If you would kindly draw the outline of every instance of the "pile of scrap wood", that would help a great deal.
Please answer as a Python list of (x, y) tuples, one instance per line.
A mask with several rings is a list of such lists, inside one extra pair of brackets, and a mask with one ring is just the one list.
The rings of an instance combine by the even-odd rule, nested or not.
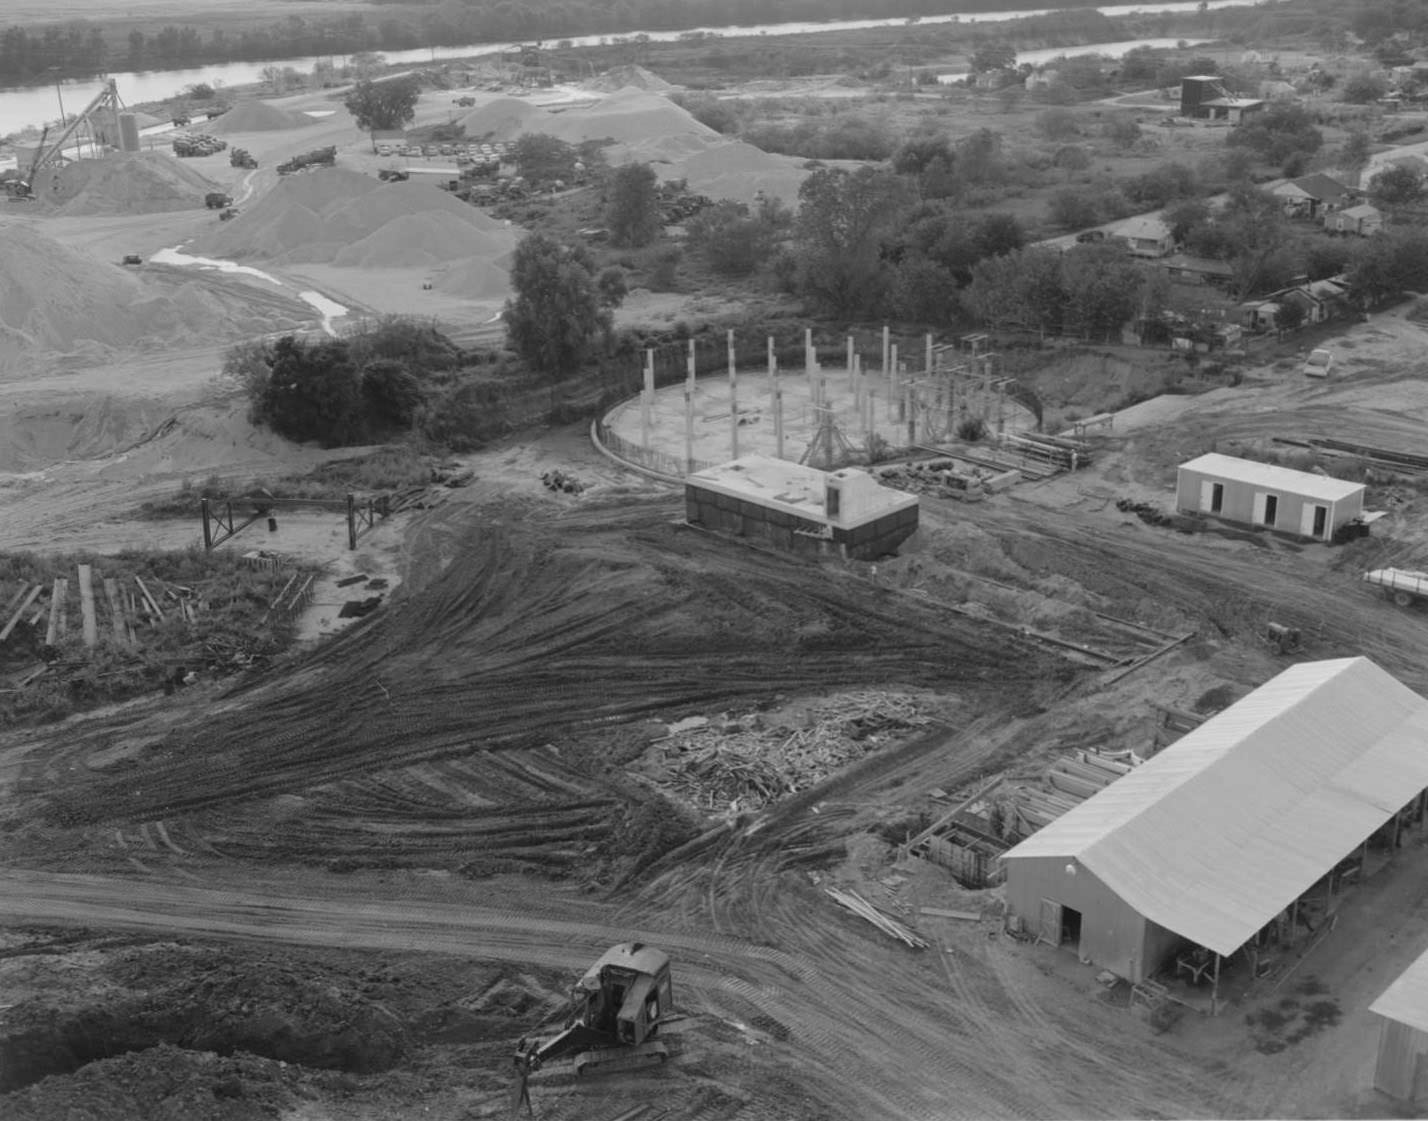
[(978, 468), (963, 469), (950, 459), (935, 459), (926, 461), (883, 467), (877, 473), (878, 481), (888, 487), (916, 494), (938, 497), (951, 497), (978, 502), (984, 497), (983, 472)]
[(928, 942), (902, 923), (881, 912), (855, 891), (846, 891), (835, 888), (825, 888), (825, 893), (846, 908), (874, 925), (887, 934), (903, 942), (910, 947), (923, 950), (928, 947)]
[(762, 728), (755, 717), (720, 725), (680, 726), (656, 744), (663, 756), (661, 785), (681, 799), (706, 810), (754, 810), (821, 782), (843, 766), (881, 747), (887, 735), (926, 725), (930, 719), (918, 713), (914, 699), (904, 694), (864, 692), (845, 695), (821, 704), (810, 712), (808, 726), (795, 730)]

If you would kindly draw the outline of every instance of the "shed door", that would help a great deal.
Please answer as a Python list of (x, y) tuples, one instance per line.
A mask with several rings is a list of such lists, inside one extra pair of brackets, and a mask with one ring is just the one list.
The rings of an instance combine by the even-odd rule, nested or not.
[(1265, 512), (1268, 495), (1263, 492), (1256, 492), (1253, 497), (1253, 513), (1252, 520), (1254, 524), (1263, 524), (1265, 520)]
[(1056, 948), (1060, 945), (1062, 932), (1062, 906), (1058, 903), (1042, 898), (1040, 905), (1040, 919), (1038, 935), (1038, 942), (1044, 941)]
[(1325, 533), (1328, 509), (1323, 504), (1305, 503), (1302, 510), (1300, 531), (1303, 536), (1317, 538), (1322, 538)]
[(1202, 512), (1209, 512), (1213, 510), (1214, 484), (1209, 481), (1202, 481), (1200, 485), (1200, 502), (1199, 507)]

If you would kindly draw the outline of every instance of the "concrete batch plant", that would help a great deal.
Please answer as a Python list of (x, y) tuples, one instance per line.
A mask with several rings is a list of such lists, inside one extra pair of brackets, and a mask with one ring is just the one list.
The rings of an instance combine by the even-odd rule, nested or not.
[(1309, 917), (1329, 914), (1337, 884), (1396, 850), (1408, 825), (1422, 829), (1428, 788), (1428, 702), (1364, 657), (1305, 663), (1291, 667), (1014, 847), (1003, 858), (1007, 906), (1041, 941), (1072, 948), (1080, 958), (1136, 983), (1188, 962), (1196, 981), (1212, 982), (1211, 1009), (1220, 987), (1221, 964), (1242, 979), (1257, 976), (1261, 962), (1300, 942)]
[(872, 560), (893, 553), (918, 527), (919, 508), (917, 496), (883, 487), (862, 469), (846, 468), (830, 472), (754, 453), (691, 475), (685, 479), (686, 512), (689, 523), (735, 535), (761, 538), (789, 551), (823, 552), (832, 549), (851, 559)]
[(1341, 526), (1362, 517), (1365, 485), (1211, 452), (1179, 466), (1177, 480), (1177, 509), (1183, 513), (1200, 514), (1257, 528), (1264, 528), (1315, 540), (1330, 541)]

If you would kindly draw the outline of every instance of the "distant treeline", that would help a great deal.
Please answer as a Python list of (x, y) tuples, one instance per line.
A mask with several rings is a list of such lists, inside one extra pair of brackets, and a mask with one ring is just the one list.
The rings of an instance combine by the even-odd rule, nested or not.
[[(554, 47), (563, 36), (629, 34), (638, 31), (674, 31), (710, 26), (888, 17), (916, 18), (958, 11), (1025, 10), (1034, 8), (1039, 0), (527, 0), (518, 4), (503, 0), (469, 0), (432, 6), (429, 0), (389, 0), (392, 16), (373, 22), (358, 14), (309, 21), (295, 16), (240, 32), (168, 24), (148, 34), (137, 28), (120, 37), (95, 20), (34, 27), (10, 26), (0, 33), (0, 87), (95, 75), (104, 72), (178, 69), (235, 61), (272, 61), (316, 55), (338, 55), (507, 41), (540, 41)], [(1094, 0), (1058, 4), (1062, 7), (1089, 7)]]

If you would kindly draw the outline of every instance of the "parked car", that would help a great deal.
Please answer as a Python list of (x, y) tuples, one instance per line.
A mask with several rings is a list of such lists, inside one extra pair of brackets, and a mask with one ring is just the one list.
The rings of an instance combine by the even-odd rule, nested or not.
[(1303, 366), (1303, 372), (1306, 376), (1315, 377), (1329, 377), (1333, 366), (1333, 354), (1328, 349), (1316, 348), (1310, 352)]
[(1086, 244), (1100, 242), (1105, 240), (1107, 236), (1106, 231), (1099, 229), (1090, 229), (1077, 234), (1075, 238), (1076, 243), (1081, 244)]

